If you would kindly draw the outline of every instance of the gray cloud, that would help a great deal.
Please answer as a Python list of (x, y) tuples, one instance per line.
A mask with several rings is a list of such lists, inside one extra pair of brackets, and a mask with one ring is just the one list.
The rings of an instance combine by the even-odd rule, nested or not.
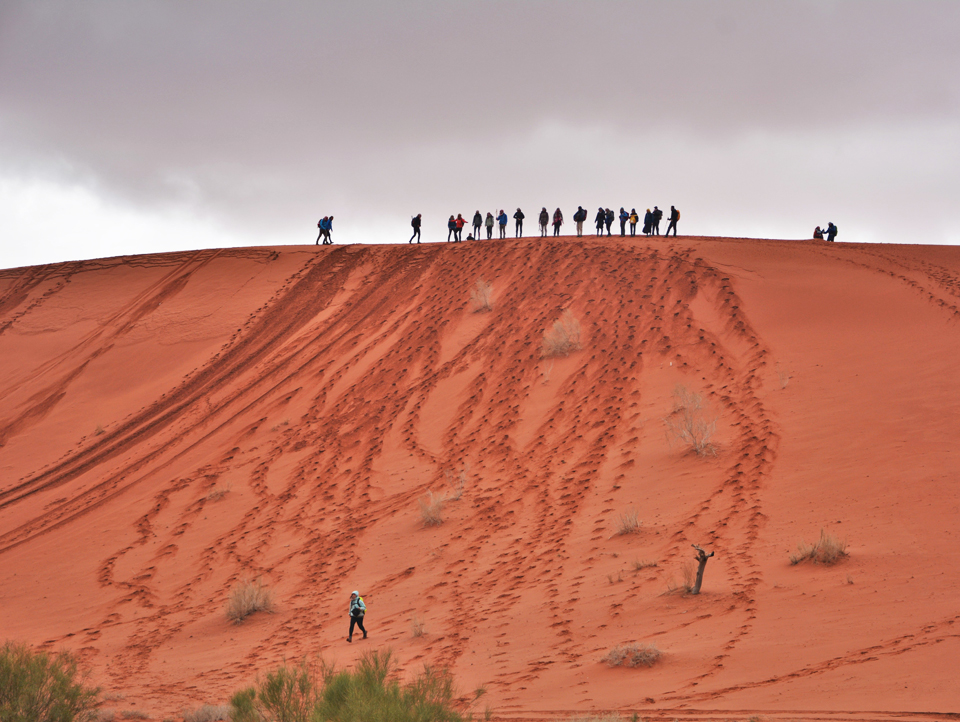
[(891, 196), (901, 205), (924, 207), (925, 240), (948, 240), (960, 234), (960, 217), (949, 201), (960, 190), (958, 138), (960, 134), (960, 5), (946, 2), (467, 2), (463, 3), (27, 2), (0, 5), (0, 172), (6, 179), (80, 185), (98, 197), (152, 212), (188, 211), (215, 219), (241, 242), (299, 239), (326, 208), (338, 215), (343, 238), (380, 240), (403, 232), (410, 213), (425, 212), (439, 225), (450, 211), (472, 212), (476, 205), (613, 204), (677, 203), (701, 233), (756, 226), (798, 236), (828, 213), (853, 236), (890, 241)]

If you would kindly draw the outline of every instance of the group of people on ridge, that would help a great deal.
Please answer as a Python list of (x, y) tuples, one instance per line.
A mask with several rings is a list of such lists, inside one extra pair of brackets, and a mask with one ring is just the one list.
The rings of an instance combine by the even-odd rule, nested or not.
[(833, 243), (838, 232), (837, 227), (831, 222), (829, 222), (826, 230), (822, 230), (820, 226), (816, 227), (813, 234), (813, 238), (819, 240), (826, 240)]

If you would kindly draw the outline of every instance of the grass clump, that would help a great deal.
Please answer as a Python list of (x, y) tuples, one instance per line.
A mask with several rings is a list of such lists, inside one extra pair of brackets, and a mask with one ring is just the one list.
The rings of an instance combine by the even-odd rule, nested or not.
[(644, 569), (658, 566), (658, 562), (656, 561), (644, 559), (644, 560), (635, 559), (632, 563), (632, 567), (635, 572), (641, 571)]
[(474, 287), (471, 291), (470, 298), (474, 313), (485, 312), (491, 311), (493, 307), (492, 288), (492, 284), (482, 279), (478, 279)]
[(75, 658), (67, 652), (52, 654), (31, 651), (26, 645), (9, 642), (0, 647), (0, 719), (4, 722), (91, 722), (96, 719), (99, 689), (85, 687)]
[(443, 519), (442, 515), (444, 506), (446, 502), (446, 496), (443, 494), (434, 495), (432, 491), (428, 491), (426, 495), (419, 500), (421, 519), (424, 526), (438, 526), (443, 523)]
[(640, 666), (649, 667), (657, 663), (662, 655), (659, 649), (653, 644), (640, 645), (636, 644), (618, 645), (611, 650), (601, 660), (613, 667), (619, 666), (636, 667)]
[(716, 430), (716, 419), (707, 419), (704, 415), (702, 394), (692, 392), (682, 385), (677, 385), (673, 391), (674, 405), (672, 413), (664, 420), (669, 433), (682, 443), (688, 446), (699, 456), (716, 456), (717, 450), (711, 440)]
[(795, 565), (807, 561), (819, 564), (832, 565), (847, 555), (846, 549), (847, 543), (827, 533), (822, 528), (819, 540), (813, 544), (799, 543), (797, 552), (790, 556), (791, 564)]
[(235, 585), (231, 590), (229, 595), (226, 614), (228, 618), (236, 624), (240, 624), (247, 616), (260, 611), (273, 612), (273, 594), (264, 584), (260, 577), (256, 581), (244, 580)]
[(426, 633), (425, 622), (423, 617), (419, 615), (413, 615), (411, 622), (411, 633), (414, 638), (422, 638)]
[(212, 705), (206, 704), (195, 710), (184, 710), (183, 715), (184, 722), (218, 722), (222, 720), (231, 720), (231, 705)]
[(638, 511), (631, 509), (620, 513), (617, 523), (616, 535), (624, 535), (638, 533), (640, 529), (641, 523), (638, 517)]
[(305, 660), (296, 666), (283, 666), (269, 673), (255, 686), (236, 693), (231, 700), (233, 722), (320, 722), (330, 720), (362, 720), (366, 722), (459, 722), (465, 718), (455, 709), (455, 693), (452, 678), (447, 672), (426, 668), (409, 683), (402, 685), (396, 677), (390, 650), (373, 650), (362, 655), (352, 671), (338, 671), (322, 662), (310, 663)]
[(216, 485), (212, 487), (205, 497), (206, 500), (211, 501), (215, 501), (222, 498), (232, 491), (232, 486), (229, 482), (222, 485)]
[(555, 320), (549, 329), (544, 332), (542, 342), (542, 356), (546, 358), (562, 356), (566, 356), (575, 351), (582, 349), (580, 324), (568, 308), (561, 313), (559, 318)]

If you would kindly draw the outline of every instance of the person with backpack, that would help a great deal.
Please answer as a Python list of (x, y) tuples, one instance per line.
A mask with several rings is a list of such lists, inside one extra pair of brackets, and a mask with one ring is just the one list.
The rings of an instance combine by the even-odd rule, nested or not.
[(456, 222), (455, 242), (462, 242), (462, 232), (463, 228), (466, 223), (465, 219), (463, 218), (461, 214), (457, 214)]
[(838, 233), (837, 227), (830, 221), (826, 230), (826, 240), (830, 242), (834, 242), (835, 238)]
[(334, 215), (330, 215), (327, 219), (325, 227), (326, 231), (326, 244), (333, 244), (332, 237), (332, 224), (334, 219)]
[(478, 209), (472, 220), (473, 234), (474, 238), (479, 239), (480, 237), (480, 230), (483, 224), (483, 217)]
[(549, 223), (549, 214), (544, 206), (538, 218), (541, 237), (547, 237), (547, 230)]
[(448, 221), (448, 235), (447, 242), (451, 241), (452, 236), (455, 242), (456, 239), (456, 234), (457, 228), (455, 216), (451, 215)]
[(629, 215), (625, 210), (622, 206), (619, 213), (620, 230), (620, 234), (623, 238), (626, 234), (626, 224), (629, 218), (630, 213)]
[(644, 220), (644, 224), (642, 228), (642, 233), (645, 235), (650, 235), (652, 227), (653, 215), (650, 209), (646, 209)]
[(505, 230), (508, 222), (508, 218), (504, 210), (502, 208), (497, 218), (499, 227), (499, 239), (505, 239)]
[(634, 207), (629, 214), (630, 232), (631, 237), (635, 236), (636, 227), (639, 221), (639, 217)]
[(660, 235), (659, 224), (662, 218), (663, 212), (655, 205), (653, 212), (652, 221), (652, 225), (651, 229), (652, 233), (656, 235)]
[(673, 229), (675, 237), (677, 236), (677, 223), (680, 218), (680, 214), (678, 210), (673, 206), (671, 206), (671, 212), (668, 218), (669, 222), (668, 226), (664, 235), (666, 236), (669, 235), (671, 229)]
[(421, 214), (417, 214), (411, 221), (411, 225), (413, 229), (413, 234), (408, 242), (409, 243), (413, 242), (414, 237), (416, 237), (418, 245), (420, 242)]
[[(319, 219), (317, 226), (319, 231), (317, 239), (314, 245), (319, 245), (321, 238), (325, 238), (325, 226), (327, 218), (325, 215), (320, 221)], [(326, 243), (324, 240), (324, 246)]]
[(485, 222), (487, 236), (486, 236), (489, 241), (492, 237), (494, 223), (494, 219), (493, 215), (489, 212), (487, 212)]
[(587, 217), (587, 213), (582, 206), (578, 206), (578, 209), (573, 216), (573, 220), (575, 221), (576, 225), (577, 233), (577, 237), (582, 237), (583, 224)]
[(354, 627), (358, 626), (363, 635), (363, 639), (367, 639), (368, 634), (363, 624), (366, 608), (364, 601), (356, 590), (351, 593), (349, 611), (350, 623), (347, 641), (352, 642)]
[(517, 210), (513, 217), (514, 217), (515, 221), (515, 229), (516, 237), (518, 238), (522, 237), (522, 231), (523, 221), (525, 216), (520, 208), (517, 208)]
[(602, 207), (600, 207), (595, 218), (596, 230), (597, 231), (596, 236), (603, 236), (603, 228), (606, 216), (605, 211)]
[(558, 237), (560, 234), (560, 228), (563, 223), (563, 215), (559, 207), (555, 211), (553, 217), (554, 237)]
[(607, 208), (605, 211), (605, 222), (607, 234), (608, 237), (611, 236), (611, 228), (615, 218), (615, 214), (611, 209)]

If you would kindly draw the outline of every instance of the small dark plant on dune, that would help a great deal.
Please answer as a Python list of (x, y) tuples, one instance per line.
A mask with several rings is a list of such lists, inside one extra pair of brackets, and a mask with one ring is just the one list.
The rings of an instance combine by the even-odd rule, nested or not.
[(617, 645), (601, 659), (611, 667), (618, 666), (636, 667), (641, 666), (650, 667), (657, 663), (663, 655), (658, 648), (652, 644), (641, 645), (635, 644)]
[(797, 552), (789, 557), (792, 565), (808, 561), (819, 564), (832, 565), (847, 555), (846, 549), (847, 545), (846, 541), (840, 540), (821, 529), (821, 534), (819, 539), (815, 544), (799, 543)]
[(33, 651), (24, 645), (7, 642), (0, 649), (0, 719), (4, 722), (92, 722), (96, 717), (99, 689), (85, 687), (75, 658), (67, 652), (51, 654)]

